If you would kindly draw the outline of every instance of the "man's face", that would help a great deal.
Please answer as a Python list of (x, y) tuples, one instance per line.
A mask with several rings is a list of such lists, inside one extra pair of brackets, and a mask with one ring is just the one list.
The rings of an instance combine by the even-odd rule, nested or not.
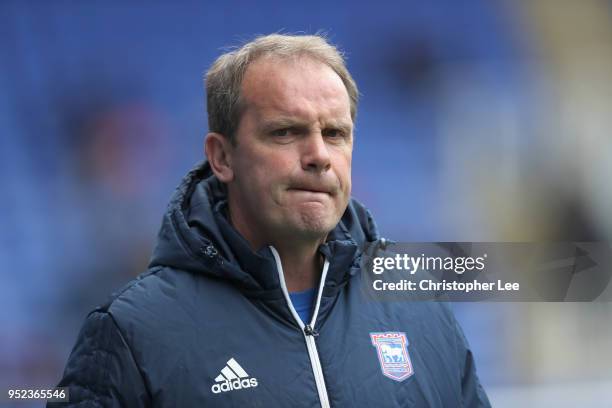
[(280, 239), (307, 240), (322, 239), (335, 227), (347, 206), (351, 190), (351, 161), (353, 139), (349, 97), (341, 78), (327, 65), (305, 57), (288, 60), (265, 57), (248, 66), (242, 85), (242, 101), (244, 109), (236, 135), (237, 145), (232, 148), (231, 159), (234, 178), (229, 185), (231, 220), (244, 230), (248, 239), (257, 245), (265, 245)]

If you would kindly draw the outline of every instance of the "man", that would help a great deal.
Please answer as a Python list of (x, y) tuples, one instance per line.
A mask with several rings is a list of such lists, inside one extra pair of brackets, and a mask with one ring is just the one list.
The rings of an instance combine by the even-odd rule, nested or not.
[(206, 77), (210, 132), (205, 141), (207, 160), (188, 174), (172, 198), (149, 269), (89, 315), (70, 358), (60, 385), (70, 387), (70, 402), (94, 406), (140, 406), (375, 407), (400, 406), (431, 407), (490, 406), (476, 375), (473, 360), (462, 333), (449, 310), (440, 303), (367, 302), (360, 288), (359, 258), (364, 246), (380, 239), (371, 217), (361, 204), (350, 198), (353, 127), (359, 93), (338, 51), (319, 36), (263, 36), (221, 57), (213, 64)]

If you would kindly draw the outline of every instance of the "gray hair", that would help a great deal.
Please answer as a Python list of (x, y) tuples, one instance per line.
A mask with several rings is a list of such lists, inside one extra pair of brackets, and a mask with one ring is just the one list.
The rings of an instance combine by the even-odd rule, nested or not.
[(355, 82), (347, 69), (342, 52), (332, 45), (322, 35), (294, 35), (273, 34), (258, 37), (239, 48), (221, 55), (212, 65), (205, 76), (209, 130), (226, 136), (235, 144), (235, 135), (244, 107), (241, 102), (240, 92), (242, 81), (249, 64), (263, 56), (273, 56), (283, 58), (306, 56), (317, 60), (327, 65), (335, 71), (343, 82), (349, 96), (351, 118), (355, 121), (359, 93)]

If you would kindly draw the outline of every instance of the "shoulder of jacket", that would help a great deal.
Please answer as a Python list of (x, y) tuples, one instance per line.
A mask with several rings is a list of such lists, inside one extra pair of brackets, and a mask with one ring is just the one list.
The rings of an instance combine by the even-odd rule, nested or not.
[[(166, 266), (157, 266), (147, 270), (115, 292), (102, 304), (95, 308), (92, 312), (102, 312), (111, 314), (121, 328), (127, 322), (150, 325), (154, 326), (161, 316), (168, 316), (175, 312), (179, 312), (182, 305), (195, 297), (201, 296), (205, 298), (215, 299), (216, 288), (213, 284), (214, 279), (210, 279), (207, 275), (190, 272)], [(211, 284), (201, 285), (196, 283), (201, 280), (208, 280)]]
[(126, 300), (134, 304), (139, 304), (143, 299), (147, 292), (160, 284), (163, 279), (162, 275), (171, 269), (163, 266), (158, 266), (149, 269), (127, 283), (118, 290), (112, 293), (103, 304), (96, 307), (91, 313), (99, 312), (115, 314), (120, 309), (119, 304)]
[(135, 286), (144, 284), (147, 285), (151, 283), (150, 277), (153, 277), (165, 268), (160, 266), (160, 267), (151, 268), (136, 277), (111, 294), (106, 300), (105, 302), (95, 307), (96, 308), (89, 313), (108, 313), (117, 300), (123, 297), (129, 297), (133, 294)]

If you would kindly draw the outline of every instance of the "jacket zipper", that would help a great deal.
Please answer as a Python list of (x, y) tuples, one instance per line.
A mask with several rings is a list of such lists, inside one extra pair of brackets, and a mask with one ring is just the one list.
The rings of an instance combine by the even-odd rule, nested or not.
[(286, 285), (280, 257), (278, 253), (274, 247), (270, 246), (271, 251), (275, 259), (281, 287), (288, 306), (294, 319), (299, 326), (304, 336), (315, 379), (318, 394), (322, 408), (329, 408), (330, 405), (324, 378), (315, 340), (318, 334), (314, 328), (319, 309), (323, 289), (329, 265), (329, 261), (325, 259), (315, 304), (315, 308), (310, 323), (305, 325), (297, 313), (291, 301)]

